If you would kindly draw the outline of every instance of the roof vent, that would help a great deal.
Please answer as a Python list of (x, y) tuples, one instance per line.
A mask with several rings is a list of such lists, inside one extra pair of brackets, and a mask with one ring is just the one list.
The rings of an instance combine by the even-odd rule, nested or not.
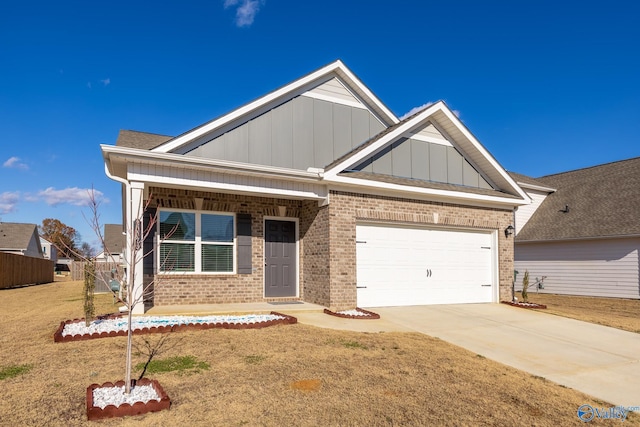
[(561, 209), (560, 212), (567, 213), (570, 211), (569, 206), (570, 205), (565, 205), (564, 209)]

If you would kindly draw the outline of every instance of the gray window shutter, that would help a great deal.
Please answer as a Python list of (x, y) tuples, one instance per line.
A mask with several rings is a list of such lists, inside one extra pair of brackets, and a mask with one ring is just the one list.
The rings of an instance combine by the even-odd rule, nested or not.
[(252, 249), (251, 236), (252, 220), (250, 214), (236, 214), (237, 222), (237, 260), (238, 274), (252, 274)]
[[(142, 254), (146, 255), (143, 260), (143, 273), (146, 275), (152, 275), (155, 273), (154, 268), (154, 261), (155, 255), (154, 246), (154, 242), (157, 226), (155, 225), (150, 231), (143, 243)], [(142, 232), (148, 228), (150, 222), (155, 218), (157, 210), (156, 208), (146, 208), (143, 214), (143, 219)]]

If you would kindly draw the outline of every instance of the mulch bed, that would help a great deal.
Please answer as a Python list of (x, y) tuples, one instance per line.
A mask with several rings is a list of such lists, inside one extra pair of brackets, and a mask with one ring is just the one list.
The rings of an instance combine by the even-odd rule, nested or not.
[(364, 314), (365, 315), (352, 315), (335, 312), (331, 311), (327, 309), (324, 309), (324, 313), (337, 317), (352, 319), (379, 319), (380, 315), (376, 313), (366, 310), (360, 308), (356, 308), (355, 310)]
[[(138, 335), (156, 333), (176, 332), (190, 330), (202, 330), (219, 328), (222, 329), (258, 329), (281, 324), (285, 325), (297, 323), (297, 318), (284, 314), (273, 311), (269, 314), (284, 317), (284, 319), (276, 319), (263, 322), (251, 323), (203, 323), (195, 324), (191, 323), (181, 325), (165, 326), (137, 329), (133, 330), (133, 335)], [(54, 342), (65, 342), (78, 341), (127, 335), (127, 330), (78, 335), (62, 335), (65, 325), (73, 323), (84, 322), (84, 319), (75, 319), (62, 322), (54, 334)], [(125, 317), (121, 315), (108, 315), (104, 316), (99, 316), (100, 319), (111, 319)]]
[(502, 304), (505, 304), (517, 307), (529, 309), (546, 309), (547, 307), (546, 305), (542, 304), (533, 303), (527, 302), (517, 302), (505, 301), (501, 301)]

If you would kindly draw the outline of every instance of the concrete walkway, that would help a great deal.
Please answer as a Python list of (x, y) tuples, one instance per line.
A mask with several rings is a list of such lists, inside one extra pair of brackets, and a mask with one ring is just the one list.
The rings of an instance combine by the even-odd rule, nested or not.
[(497, 304), (450, 305), (376, 308), (371, 310), (381, 315), (381, 320), (356, 320), (340, 319), (317, 313), (298, 313), (298, 322), (317, 326), (366, 332), (403, 331), (419, 332), (442, 339), (488, 358), (580, 391), (612, 404), (627, 406), (640, 406), (640, 335), (629, 332), (534, 311)]
[(169, 306), (152, 308), (146, 315), (193, 314), (228, 314), (278, 312), (295, 316), (300, 323), (319, 327), (372, 333), (381, 332), (416, 332), (434, 336), (488, 358), (580, 391), (615, 405), (640, 407), (640, 334), (547, 314), (542, 311), (529, 310), (498, 304), (470, 304), (377, 308), (371, 309), (382, 317), (377, 320), (345, 319), (324, 314), (322, 306), (306, 303), (257, 303), (192, 306)]

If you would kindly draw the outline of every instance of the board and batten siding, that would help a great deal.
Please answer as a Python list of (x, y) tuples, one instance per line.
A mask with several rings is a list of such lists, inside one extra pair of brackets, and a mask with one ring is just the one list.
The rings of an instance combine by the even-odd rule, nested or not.
[(302, 95), (284, 103), (246, 122), (223, 134), (200, 145), (185, 155), (304, 170), (310, 167), (323, 168), (337, 158), (347, 153), (384, 129), (384, 125), (367, 109)]
[(640, 238), (589, 240), (566, 242), (515, 243), (515, 269), (519, 272), (516, 284), (516, 291), (522, 290), (522, 279), (526, 270), (530, 271), (530, 287), (529, 294), (535, 294), (536, 290), (532, 285), (537, 277), (547, 276), (544, 281), (544, 288), (538, 292), (560, 294), (640, 299), (640, 285), (639, 262)]
[(536, 190), (529, 189), (525, 189), (526, 192), (532, 200), (532, 203), (524, 206), (519, 206), (515, 214), (515, 224), (516, 234), (522, 229), (549, 194), (548, 192)]
[(450, 144), (446, 145), (422, 140), (415, 138), (403, 138), (356, 166), (352, 169), (359, 171), (393, 176), (403, 178), (408, 178), (488, 189), (492, 188), (487, 182), (456, 148)]

